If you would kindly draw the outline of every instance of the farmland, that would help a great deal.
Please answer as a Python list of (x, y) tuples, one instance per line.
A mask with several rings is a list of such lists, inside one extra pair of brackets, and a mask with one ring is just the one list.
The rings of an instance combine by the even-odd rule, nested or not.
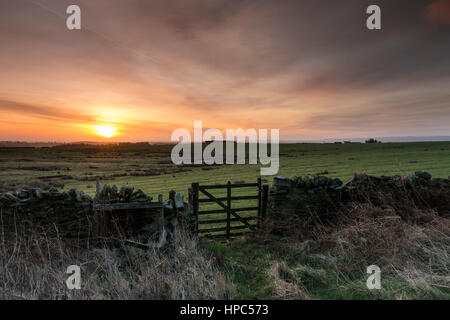
[[(170, 189), (185, 193), (192, 182), (207, 184), (244, 181), (253, 183), (259, 177), (260, 165), (184, 166), (176, 166), (171, 163), (170, 156), (172, 145), (125, 144), (120, 146), (114, 145), (93, 146), (83, 145), (69, 145), (46, 148), (0, 148), (0, 183), (4, 191), (18, 187), (22, 184), (39, 183), (61, 185), (65, 189), (76, 188), (93, 194), (95, 189), (95, 179), (100, 176), (102, 183), (119, 185), (128, 184), (140, 189), (155, 198), (158, 194), (166, 195)], [(418, 170), (428, 171), (435, 177), (447, 178), (450, 174), (450, 142), (422, 142), (416, 143), (348, 144), (280, 144), (280, 169), (278, 175), (287, 177), (320, 174), (341, 179), (345, 182), (355, 173), (366, 173), (372, 175), (405, 175)], [(267, 176), (263, 178), (270, 182), (272, 177)]]

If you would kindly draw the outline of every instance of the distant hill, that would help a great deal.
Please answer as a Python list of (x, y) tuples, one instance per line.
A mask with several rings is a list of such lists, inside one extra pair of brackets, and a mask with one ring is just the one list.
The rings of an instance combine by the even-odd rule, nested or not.
[(429, 142), (446, 141), (450, 141), (450, 136), (409, 136), (405, 137), (377, 137), (355, 138), (334, 138), (311, 140), (298, 140), (294, 139), (290, 140), (283, 140), (279, 143), (294, 143), (298, 142), (313, 143), (332, 143), (338, 141), (344, 142), (345, 141), (358, 142), (363, 143), (370, 138), (373, 138), (379, 141), (384, 142)]
[(64, 143), (50, 142), (33, 142), (13, 141), (0, 141), (0, 147), (6, 148), (10, 148), (15, 147), (20, 148), (29, 147), (34, 148), (47, 147), (51, 147), (63, 144)]
[(450, 136), (438, 136), (420, 137), (416, 137), (412, 136), (414, 137), (376, 137), (374, 138), (383, 142), (423, 142), (442, 141), (450, 141)]
[[(409, 136), (407, 137), (377, 137), (355, 138), (332, 138), (311, 140), (303, 139), (294, 139), (282, 140), (279, 142), (283, 144), (296, 143), (331, 143), (348, 141), (346, 142), (364, 143), (367, 139), (373, 138), (382, 142), (425, 142), (450, 141), (450, 136)], [(93, 141), (63, 142), (37, 142), (15, 141), (0, 141), (0, 148), (25, 147), (37, 148), (46, 147), (51, 147), (65, 145), (109, 145), (111, 144), (115, 145), (124, 144), (133, 144), (137, 145), (142, 144), (159, 145), (174, 144), (174, 142), (97, 142)]]

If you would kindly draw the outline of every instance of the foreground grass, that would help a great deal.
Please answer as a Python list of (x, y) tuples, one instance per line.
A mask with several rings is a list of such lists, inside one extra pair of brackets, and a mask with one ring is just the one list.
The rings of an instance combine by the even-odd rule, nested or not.
[[(395, 244), (401, 263), (391, 257), (389, 252), (379, 261), (375, 261), (382, 270), (382, 290), (369, 290), (366, 286), (367, 274), (360, 267), (372, 263), (359, 257), (372, 246), (378, 246), (374, 240), (365, 248), (359, 245), (347, 246), (340, 252), (315, 246), (320, 240), (299, 241), (287, 238), (269, 238), (262, 242), (256, 238), (240, 239), (227, 243), (199, 241), (182, 233), (176, 235), (174, 242), (166, 249), (154, 249), (145, 251), (127, 247), (112, 249), (102, 248), (86, 250), (74, 244), (69, 246), (57, 239), (50, 239), (43, 237), (1, 239), (0, 244), (0, 299), (188, 299), (239, 299), (250, 300), (273, 299), (330, 299), (334, 300), (371, 299), (450, 299), (449, 261), (448, 256), (449, 234), (448, 229), (436, 230), (429, 226), (423, 235), (421, 229), (413, 226), (405, 238), (412, 251), (407, 253), (399, 242)], [(82, 266), (82, 290), (66, 290), (65, 281), (68, 276), (65, 272), (66, 268), (73, 263)], [(358, 232), (358, 238), (352, 239), (354, 235), (337, 239), (336, 243), (352, 243), (365, 237)], [(351, 264), (351, 257), (356, 257), (360, 263)], [(421, 252), (425, 245), (431, 250)], [(336, 234), (343, 233), (338, 229)]]
[[(292, 214), (280, 215), (264, 221), (260, 230), (251, 234), (247, 238), (227, 243), (216, 243), (206, 242), (202, 245), (213, 254), (226, 274), (235, 284), (238, 298), (245, 299), (446, 299), (450, 299), (450, 220), (445, 210), (431, 209), (432, 201), (424, 209), (407, 197), (407, 193), (402, 192), (401, 186), (395, 191), (399, 197), (394, 203), (390, 198), (382, 195), (377, 200), (372, 198), (376, 205), (369, 201), (351, 203), (341, 207), (321, 223), (316, 219), (299, 218)], [(377, 265), (381, 270), (381, 290), (368, 290), (366, 283), (368, 278), (367, 267), (372, 265)], [(440, 197), (442, 203), (447, 203), (448, 190), (441, 190)], [(425, 190), (421, 193), (425, 198)]]
[[(419, 286), (408, 281), (406, 277), (390, 274), (382, 276), (382, 290), (369, 290), (366, 285), (368, 275), (364, 273), (354, 273), (349, 277), (338, 272), (335, 262), (327, 261), (327, 257), (322, 255), (313, 255), (306, 257), (297, 257), (287, 250), (279, 246), (270, 248), (250, 243), (244, 240), (238, 240), (227, 244), (213, 243), (204, 243), (203, 245), (217, 260), (221, 261), (225, 274), (234, 283), (236, 290), (236, 299), (252, 300), (259, 299), (279, 299), (352, 300), (385, 299), (389, 300), (408, 299), (442, 299), (446, 300), (450, 299), (450, 289), (442, 287)], [(340, 262), (345, 265), (345, 260)]]
[[(207, 253), (198, 247), (197, 240), (183, 232), (177, 232), (172, 243), (163, 249), (142, 250), (124, 246), (115, 248), (101, 247), (86, 249), (86, 243), (69, 242), (41, 236), (25, 237), (18, 235), (16, 237), (0, 238), (0, 300), (35, 299), (43, 300), (78, 299), (138, 300), (145, 299), (157, 300), (162, 299), (233, 299), (235, 290), (232, 283), (228, 281)], [(66, 286), (66, 268), (71, 265), (81, 266), (81, 290), (68, 290)]]

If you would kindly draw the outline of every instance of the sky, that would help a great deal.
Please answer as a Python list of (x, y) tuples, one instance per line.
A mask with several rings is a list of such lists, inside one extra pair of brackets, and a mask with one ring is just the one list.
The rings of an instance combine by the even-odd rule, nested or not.
[[(170, 141), (171, 133), (178, 128), (192, 129), (195, 120), (202, 120), (204, 128), (231, 129), (279, 129), (281, 140), (306, 140), (338, 137), (427, 136), (450, 136), (450, 0), (281, 0), (69, 0), (0, 0), (0, 140), (47, 141)], [(81, 30), (68, 30), (66, 26), (66, 9), (71, 3), (81, 7)], [(381, 9), (382, 30), (366, 29), (367, 7), (376, 3)], [(94, 126), (114, 126), (116, 135), (110, 138), (100, 137)]]

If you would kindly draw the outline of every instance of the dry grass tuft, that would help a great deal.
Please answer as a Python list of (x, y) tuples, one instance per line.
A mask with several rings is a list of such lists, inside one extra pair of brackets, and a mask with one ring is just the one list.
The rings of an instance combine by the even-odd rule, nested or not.
[(301, 284), (295, 271), (290, 268), (285, 262), (275, 261), (267, 272), (269, 278), (273, 284), (274, 289), (277, 296), (282, 299), (289, 300), (305, 299), (309, 299), (308, 295), (305, 288)]

